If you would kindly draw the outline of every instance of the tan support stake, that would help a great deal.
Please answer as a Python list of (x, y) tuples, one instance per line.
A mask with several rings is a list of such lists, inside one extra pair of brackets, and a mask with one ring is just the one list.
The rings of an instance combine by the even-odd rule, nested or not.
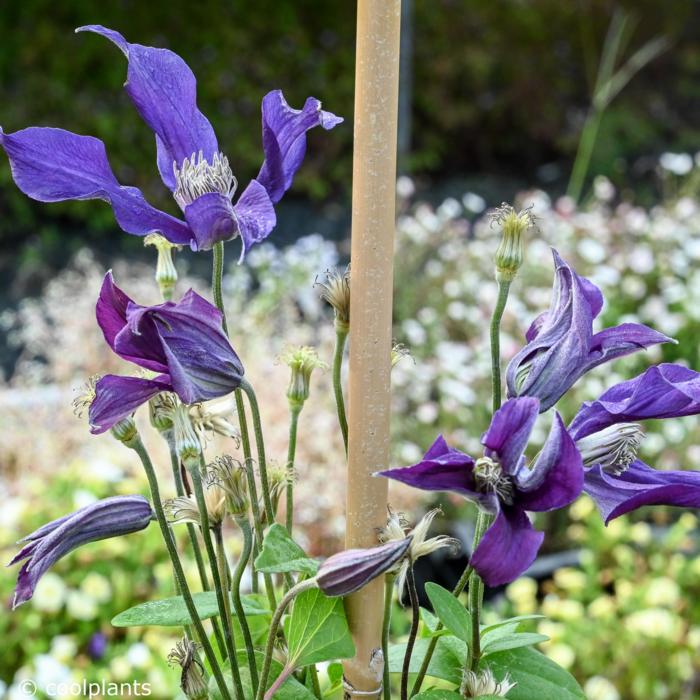
[[(392, 306), (400, 25), (401, 0), (358, 0), (354, 132), (352, 219), (350, 342), (349, 365), (349, 440), (347, 483), (347, 516), (346, 547), (351, 548), (377, 545), (376, 528), (385, 525), (387, 500), (386, 480), (371, 477), (372, 472), (388, 467), (390, 448), (390, 356), (392, 340)], [(346, 608), (356, 648), (356, 657), (344, 663), (346, 698), (376, 698), (381, 692), (382, 667), (381, 648), (381, 625), (383, 613), (384, 583), (381, 578), (346, 599)]]

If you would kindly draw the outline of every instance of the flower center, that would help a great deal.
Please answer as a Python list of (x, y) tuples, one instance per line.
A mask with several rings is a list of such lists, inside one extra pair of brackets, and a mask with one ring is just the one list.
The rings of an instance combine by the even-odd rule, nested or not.
[(501, 501), (508, 505), (512, 505), (514, 496), (514, 485), (510, 477), (504, 473), (500, 465), (495, 461), (488, 457), (482, 457), (476, 461), (473, 474), (475, 479), (476, 490), (482, 493), (495, 493)]
[(237, 181), (230, 168), (228, 158), (221, 153), (215, 153), (211, 164), (205, 159), (201, 150), (197, 154), (193, 153), (189, 158), (185, 158), (180, 168), (175, 161), (173, 167), (176, 185), (173, 195), (179, 206), (183, 209), (204, 194), (217, 193), (232, 198), (237, 186)]
[(589, 467), (599, 464), (606, 472), (618, 476), (625, 472), (631, 463), (636, 460), (638, 451), (644, 436), (640, 425), (633, 423), (620, 423), (606, 428), (576, 441), (576, 446), (581, 454), (584, 466)]

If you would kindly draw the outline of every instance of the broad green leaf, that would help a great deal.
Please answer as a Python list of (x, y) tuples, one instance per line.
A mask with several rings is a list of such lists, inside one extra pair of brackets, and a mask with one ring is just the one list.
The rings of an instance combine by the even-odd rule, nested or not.
[(510, 625), (514, 623), (518, 623), (534, 620), (544, 619), (545, 615), (535, 614), (529, 614), (527, 615), (522, 615), (509, 618), (485, 626), (481, 628), (481, 635), (482, 637), (487, 633), (497, 629), (506, 625)]
[(344, 674), (344, 670), (342, 664), (338, 662), (334, 662), (328, 665), (327, 672), (329, 683), (329, 687), (325, 690), (324, 695), (331, 695), (341, 688)]
[(458, 692), (441, 689), (431, 689), (414, 696), (413, 700), (464, 700), (462, 696)]
[(319, 568), (319, 563), (308, 557), (304, 551), (290, 536), (285, 527), (275, 522), (270, 528), (264, 538), (262, 550), (255, 560), (255, 568), (264, 573), (279, 573), (300, 572), (314, 576)]
[[(464, 642), (452, 636), (445, 636), (439, 638), (427, 672), (428, 676), (448, 681), (458, 686), (461, 682), (463, 669), (466, 662), (467, 652), (467, 647)], [(409, 669), (410, 673), (417, 673), (420, 669), (431, 639), (417, 639), (412, 655)], [(391, 673), (401, 673), (406, 648), (405, 644), (389, 646), (389, 668)]]
[[(148, 625), (161, 626), (183, 626), (192, 622), (182, 595), (169, 598), (146, 602), (128, 609), (120, 613), (112, 619), (112, 624), (117, 627), (140, 626)], [(199, 615), (201, 619), (207, 619), (218, 615), (219, 611), (215, 591), (193, 593), (193, 599)], [(265, 609), (256, 599), (243, 595), (242, 600), (245, 616), (252, 616), (269, 614), (269, 610)]]
[(548, 640), (550, 638), (545, 635), (534, 633), (516, 633), (501, 637), (490, 641), (482, 647), (482, 653), (485, 655), (516, 648), (531, 646)]
[(288, 646), (289, 663), (297, 668), (314, 663), (352, 657), (355, 651), (348, 626), (342, 598), (329, 598), (318, 589), (314, 588), (303, 592), (295, 600), (291, 615), (287, 618), (285, 628)]
[[(481, 643), (482, 649), (489, 648), (497, 640), (511, 637), (516, 633), (522, 622), (537, 619), (543, 619), (542, 615), (525, 615), (507, 619), (482, 628), (481, 631)], [(503, 650), (509, 647), (503, 647), (499, 650)]]
[(471, 621), (469, 614), (466, 609), (452, 593), (435, 583), (430, 582), (425, 585), (425, 590), (432, 604), (436, 614), (444, 626), (453, 634), (464, 642), (469, 643), (471, 639), (471, 632), (472, 628)]
[(517, 684), (508, 694), (508, 700), (586, 700), (583, 692), (573, 676), (554, 662), (536, 650), (528, 647), (494, 653), (481, 661), (481, 668), (489, 667), (497, 679), (502, 680), (507, 673)]
[[(291, 675), (274, 694), (275, 700), (315, 700), (313, 693)], [(240, 650), (236, 652), (245, 698), (249, 699), (254, 697), (250, 676), (246, 652)], [(270, 668), (270, 672), (267, 684), (268, 689), (283, 670), (283, 665), (273, 659)], [(218, 688), (215, 677), (211, 675), (209, 679), (209, 686), (210, 700), (222, 700), (222, 696)], [(231, 697), (235, 697), (230, 669), (227, 664), (224, 670), (225, 681), (231, 693)], [(258, 670), (262, 665), (264, 657), (263, 652), (255, 651), (255, 657)]]

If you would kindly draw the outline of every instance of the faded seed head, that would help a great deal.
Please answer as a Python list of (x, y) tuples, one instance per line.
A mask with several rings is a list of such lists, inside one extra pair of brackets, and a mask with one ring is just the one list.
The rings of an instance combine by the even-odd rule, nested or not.
[(292, 407), (301, 407), (308, 398), (309, 394), (311, 375), (314, 369), (327, 369), (327, 364), (320, 359), (314, 347), (302, 346), (297, 348), (290, 349), (281, 355), (280, 360), (290, 368), (291, 372), (290, 381), (287, 392), (287, 397)]
[(522, 264), (524, 255), (523, 250), (522, 236), (529, 229), (535, 226), (535, 218), (530, 207), (518, 212), (509, 204), (504, 203), (499, 207), (491, 212), (489, 216), (492, 225), (497, 224), (502, 228), (502, 235), (500, 243), (495, 255), (496, 273), (497, 280), (509, 282), (513, 280)]
[(320, 297), (334, 308), (336, 329), (340, 332), (348, 333), (350, 320), (350, 267), (349, 265), (342, 274), (336, 270), (326, 270), (324, 278), (320, 282), (317, 276), (314, 286), (321, 287)]
[(249, 503), (247, 483), (247, 472), (242, 463), (229, 455), (223, 455), (216, 458), (207, 468), (207, 476), (210, 481), (219, 485), (226, 495), (226, 505), (231, 516), (237, 519), (247, 517)]
[(204, 668), (197, 656), (198, 645), (184, 637), (167, 656), (169, 665), (177, 664), (182, 668), (181, 681), (181, 688), (188, 700), (204, 700), (209, 697), (206, 677)]

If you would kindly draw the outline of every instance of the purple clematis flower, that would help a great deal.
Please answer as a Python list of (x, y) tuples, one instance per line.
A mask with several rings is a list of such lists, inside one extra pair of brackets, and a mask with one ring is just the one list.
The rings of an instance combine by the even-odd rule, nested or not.
[(162, 391), (174, 391), (184, 403), (189, 404), (226, 395), (239, 386), (245, 370), (223, 330), (221, 311), (190, 289), (178, 303), (168, 302), (148, 307), (137, 305), (115, 284), (110, 271), (105, 277), (96, 307), (97, 320), (109, 345), (117, 355), (146, 369), (158, 373), (153, 379), (107, 375), (101, 378), (95, 386), (95, 397), (90, 406), (89, 416), (92, 433), (102, 433), (130, 414), (139, 406)]
[(93, 137), (79, 135), (57, 128), (32, 127), (8, 134), (0, 131), (0, 143), (8, 155), (15, 183), (26, 194), (37, 201), (52, 202), (76, 199), (103, 199), (112, 206), (118, 225), (127, 233), (138, 235), (158, 232), (174, 244), (190, 244), (193, 250), (209, 250), (215, 243), (240, 236), (242, 243), (241, 260), (250, 246), (267, 238), (276, 224), (274, 206), (290, 187), (305, 155), (307, 130), (317, 126), (329, 130), (344, 120), (323, 110), (319, 101), (310, 96), (301, 110), (291, 109), (279, 90), (268, 93), (262, 101), (263, 147), (265, 158), (257, 177), (251, 181), (236, 202), (232, 203), (237, 183), (226, 157), (221, 153), (212, 125), (196, 106), (196, 78), (185, 62), (176, 54), (168, 50), (132, 44), (117, 32), (98, 25), (89, 25), (75, 30), (99, 33), (114, 43), (128, 59), (126, 90), (140, 115), (156, 135), (157, 165), (164, 184), (170, 189), (184, 216), (184, 221), (152, 207), (137, 188), (122, 186), (111, 171), (103, 142)]
[(509, 399), (494, 415), (490, 427), (482, 437), (484, 456), (477, 460), (449, 446), (440, 435), (419, 464), (408, 467), (387, 470), (378, 473), (423, 490), (455, 492), (477, 503), (480, 508), (496, 517), (472, 555), (471, 564), (489, 586), (508, 584), (525, 571), (535, 559), (544, 535), (533, 528), (525, 511), (542, 512), (557, 509), (569, 504), (581, 493), (583, 482), (583, 471), (581, 458), (559, 415), (555, 414), (553, 425), (544, 447), (532, 465), (528, 465), (523, 454), (539, 412), (539, 402), (535, 397)]
[(21, 540), (20, 543), (26, 543), (8, 565), (8, 567), (26, 559), (19, 572), (13, 603), (13, 609), (30, 599), (41, 576), (58, 560), (76, 548), (90, 542), (128, 534), (145, 529), (155, 516), (148, 501), (141, 496), (118, 496), (100, 500), (81, 509), (47, 524)]
[(510, 361), (506, 374), (508, 396), (534, 396), (540, 400), (540, 411), (547, 411), (581, 376), (596, 366), (655, 344), (676, 341), (642, 324), (626, 323), (593, 334), (592, 323), (603, 307), (603, 296), (597, 286), (587, 279), (580, 276), (553, 250), (555, 277), (550, 309), (535, 319), (526, 334), (527, 344)]
[(585, 471), (584, 489), (595, 501), (606, 523), (619, 516), (646, 505), (664, 505), (700, 508), (700, 471), (658, 471), (635, 457), (644, 435), (636, 421), (671, 418), (700, 414), (700, 374), (684, 367), (672, 364), (662, 364), (650, 368), (633, 379), (622, 382), (605, 391), (599, 399), (584, 403), (572, 422), (569, 431), (582, 455)]

